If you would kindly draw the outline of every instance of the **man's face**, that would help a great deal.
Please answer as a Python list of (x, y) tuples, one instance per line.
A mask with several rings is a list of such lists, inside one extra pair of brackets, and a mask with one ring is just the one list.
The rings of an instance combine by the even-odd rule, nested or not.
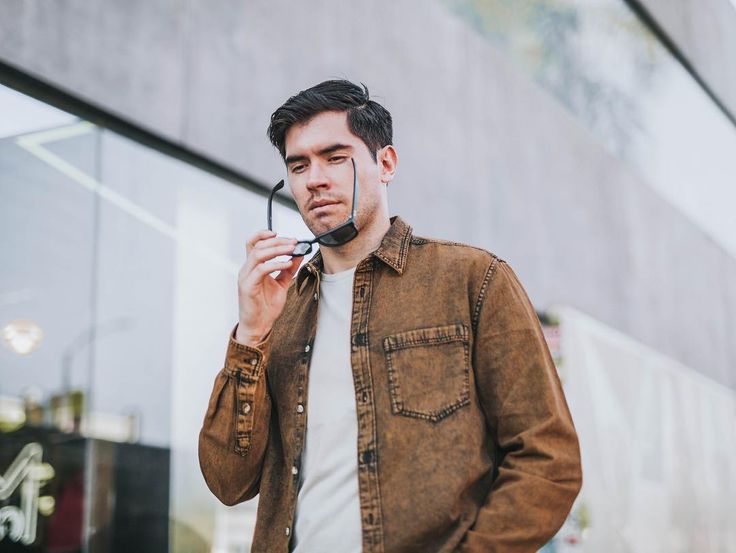
[(351, 158), (355, 160), (359, 186), (359, 199), (357, 207), (357, 224), (360, 229), (370, 222), (375, 213), (381, 187), (381, 167), (373, 159), (365, 143), (358, 137), (351, 133), (348, 127), (346, 113), (329, 111), (318, 114), (306, 123), (292, 126), (286, 134), (285, 144), (286, 162), (289, 186), (306, 225), (315, 236), (341, 224), (349, 218), (352, 205), (353, 177)]

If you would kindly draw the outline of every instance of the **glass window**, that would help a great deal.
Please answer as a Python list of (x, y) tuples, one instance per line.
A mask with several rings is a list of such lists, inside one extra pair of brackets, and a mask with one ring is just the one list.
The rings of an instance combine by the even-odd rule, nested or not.
[[(266, 191), (241, 187), (6, 88), (0, 86), (0, 111), (15, 115), (0, 124), (0, 223), (3, 270), (0, 274), (0, 326), (4, 345), (0, 350), (0, 475), (18, 458), (30, 466), (44, 466), (54, 476), (38, 482), (38, 506), (23, 505), (19, 486), (4, 503), (16, 516), (33, 507), (35, 529), (19, 520), (2, 539), (62, 550), (76, 551), (85, 543), (102, 551), (181, 551), (248, 551), (255, 517), (256, 502), (230, 508), (220, 504), (206, 488), (197, 461), (197, 437), (214, 379), (223, 363), (227, 338), (237, 320), (237, 274), (245, 258), (246, 238), (266, 224)], [(279, 232), (300, 237), (310, 236), (297, 211), (284, 200), (275, 208), (274, 217)]]

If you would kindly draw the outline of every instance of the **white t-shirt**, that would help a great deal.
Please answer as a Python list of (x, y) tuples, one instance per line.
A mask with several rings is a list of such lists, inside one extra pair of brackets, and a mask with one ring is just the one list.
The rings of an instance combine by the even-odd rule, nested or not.
[(317, 327), (309, 371), (306, 444), (302, 459), (300, 486), (298, 494), (292, 547), (295, 553), (359, 553), (362, 549), (361, 521), (358, 484), (357, 434), (357, 412), (351, 362), (350, 337), (354, 268), (337, 273), (321, 275)]

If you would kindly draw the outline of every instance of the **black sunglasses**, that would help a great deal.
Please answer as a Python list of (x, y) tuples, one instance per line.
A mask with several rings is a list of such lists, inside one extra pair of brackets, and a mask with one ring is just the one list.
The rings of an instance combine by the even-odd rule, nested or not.
[[(299, 240), (291, 256), (294, 257), (304, 256), (308, 254), (312, 251), (312, 244), (317, 243), (327, 246), (339, 246), (347, 243), (357, 236), (358, 232), (358, 228), (355, 222), (358, 193), (359, 189), (355, 161), (351, 158), (354, 176), (353, 183), (353, 194), (351, 214), (347, 221), (334, 228), (323, 233), (310, 240)], [(281, 180), (272, 190), (269, 197), (267, 209), (267, 216), (268, 230), (272, 230), (272, 208), (273, 198), (276, 192), (284, 187), (284, 180)]]

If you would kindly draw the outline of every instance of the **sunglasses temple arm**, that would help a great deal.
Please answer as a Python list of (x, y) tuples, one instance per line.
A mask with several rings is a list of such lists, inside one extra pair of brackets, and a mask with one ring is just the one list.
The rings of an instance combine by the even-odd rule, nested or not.
[(358, 185), (357, 172), (354, 159), (351, 159), (353, 165), (354, 175), (354, 182), (353, 199), (351, 213), (352, 218), (354, 219), (356, 215), (356, 208), (358, 201), (359, 187)]
[(267, 206), (267, 220), (268, 230), (272, 232), (272, 208), (273, 198), (276, 191), (283, 187), (283, 179), (272, 189), (270, 194)]

